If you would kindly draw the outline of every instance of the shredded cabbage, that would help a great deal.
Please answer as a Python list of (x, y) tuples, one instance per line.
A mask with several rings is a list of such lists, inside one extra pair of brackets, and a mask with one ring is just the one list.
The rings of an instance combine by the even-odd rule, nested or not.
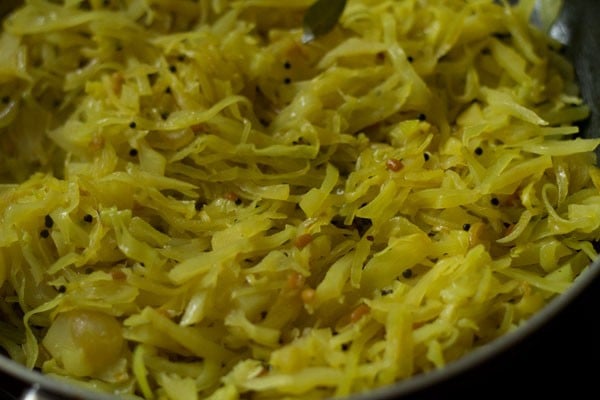
[(515, 6), (488, 0), (350, 0), (335, 29), (310, 43), (302, 44), (302, 15), (312, 1), (236, 0), (31, 0), (4, 20), (0, 43), (0, 345), (12, 359), (51, 376), (124, 397), (155, 399), (315, 399), (363, 392), (441, 368), (521, 326), (551, 300), (567, 290), (598, 254), (594, 242), (600, 238), (600, 174), (594, 152), (600, 140), (577, 138), (577, 123), (590, 112), (579, 96), (572, 68), (562, 55), (560, 45), (527, 24), (534, 0), (521, 1)]

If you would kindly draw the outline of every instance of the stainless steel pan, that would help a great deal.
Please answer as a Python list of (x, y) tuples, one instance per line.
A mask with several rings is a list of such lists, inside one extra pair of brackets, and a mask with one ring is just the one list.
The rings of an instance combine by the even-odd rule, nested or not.
[[(416, 398), (452, 398), (458, 395), (462, 397), (494, 398), (513, 394), (517, 397), (534, 394), (539, 398), (566, 387), (574, 398), (597, 385), (585, 381), (594, 376), (594, 370), (585, 370), (583, 365), (592, 360), (591, 366), (600, 362), (600, 339), (594, 315), (600, 304), (588, 304), (600, 300), (600, 258), (587, 269), (566, 293), (560, 296), (518, 330), (501, 338), (442, 369), (428, 373), (394, 385), (352, 397), (352, 400), (380, 400)], [(551, 28), (550, 33), (566, 45), (566, 54), (574, 63), (584, 98), (591, 108), (591, 118), (582, 124), (582, 135), (588, 137), (600, 137), (600, 72), (596, 69), (600, 64), (600, 0), (566, 0), (560, 15)], [(0, 397), (28, 399), (66, 399), (115, 400), (112, 396), (95, 393), (52, 379), (30, 370), (0, 355)], [(0, 0), (0, 17), (22, 1)], [(536, 371), (544, 375), (538, 379)]]

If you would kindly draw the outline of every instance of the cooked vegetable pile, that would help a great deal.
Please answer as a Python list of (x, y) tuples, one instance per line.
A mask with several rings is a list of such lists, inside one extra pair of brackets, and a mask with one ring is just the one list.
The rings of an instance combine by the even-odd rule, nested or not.
[(303, 17), (312, 0), (31, 0), (4, 20), (0, 46), (0, 345), (12, 359), (52, 376), (121, 396), (151, 399), (317, 399), (366, 391), (437, 369), (514, 330), (572, 284), (597, 255), (593, 242), (600, 238), (600, 174), (594, 152), (600, 141), (578, 138), (578, 125), (590, 112), (579, 96), (573, 72), (559, 45), (527, 24), (534, 1), (521, 1), (516, 7), (489, 0), (349, 0), (334, 29), (303, 44)]

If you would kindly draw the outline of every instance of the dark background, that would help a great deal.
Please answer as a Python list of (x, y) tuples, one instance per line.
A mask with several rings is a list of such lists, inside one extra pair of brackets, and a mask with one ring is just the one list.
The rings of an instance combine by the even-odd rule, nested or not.
[(600, 399), (600, 279), (597, 279), (587, 290), (554, 319), (527, 339), (499, 356), (448, 381), (406, 398), (411, 400), (448, 399), (493, 399), (497, 398), (510, 399), (555, 399), (563, 397), (570, 399)]
[[(548, 399), (564, 397), (570, 399), (600, 399), (600, 279), (597, 279), (588, 289), (554, 319), (527, 339), (499, 356), (475, 368), (425, 390), (402, 398), (409, 400), (458, 399)], [(23, 385), (11, 378), (0, 375), (1, 387), (14, 394), (20, 394)], [(0, 392), (0, 399), (10, 399), (9, 395)]]

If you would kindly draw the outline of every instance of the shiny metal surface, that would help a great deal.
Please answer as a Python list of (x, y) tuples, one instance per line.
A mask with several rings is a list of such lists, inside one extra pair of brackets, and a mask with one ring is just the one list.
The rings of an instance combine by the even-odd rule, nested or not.
[(40, 386), (39, 384), (36, 384), (24, 392), (21, 397), (21, 400), (59, 400), (59, 397), (50, 393), (45, 392)]

